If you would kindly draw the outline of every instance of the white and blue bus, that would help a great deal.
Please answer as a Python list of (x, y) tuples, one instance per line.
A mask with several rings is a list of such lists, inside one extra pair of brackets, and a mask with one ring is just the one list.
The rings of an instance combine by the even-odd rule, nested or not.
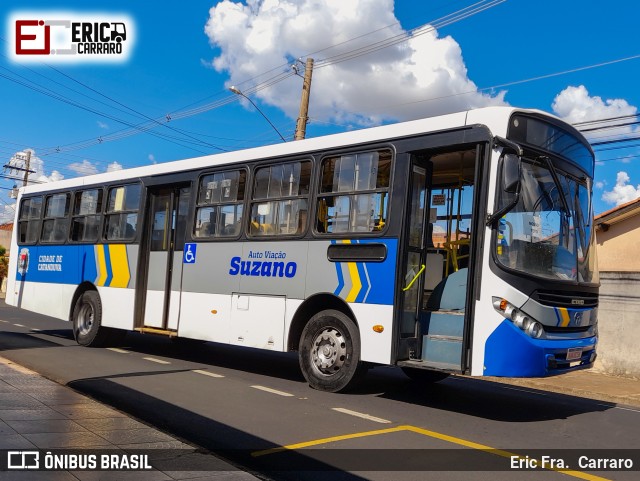
[(326, 391), (344, 391), (372, 364), (399, 365), (410, 377), (437, 382), (452, 373), (517, 377), (546, 376), (592, 366), (596, 356), (598, 281), (591, 200), (595, 155), (584, 137), (569, 125), (545, 113), (505, 107), (492, 107), (311, 139), (29, 186), (20, 190), (11, 248), (7, 304), (69, 321), (79, 345), (99, 346), (120, 341), (126, 330), (278, 351), (298, 351), (302, 373), (312, 387)]

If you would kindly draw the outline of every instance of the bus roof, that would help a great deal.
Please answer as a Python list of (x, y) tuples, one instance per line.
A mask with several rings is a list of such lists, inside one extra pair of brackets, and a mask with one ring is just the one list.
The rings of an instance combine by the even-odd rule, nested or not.
[(550, 116), (542, 111), (519, 109), (501, 106), (484, 108), (375, 127), (290, 142), (228, 152), (125, 169), (117, 171), (73, 178), (41, 184), (30, 185), (20, 189), (21, 193), (33, 193), (87, 185), (100, 184), (154, 175), (159, 175), (218, 166), (266, 158), (279, 157), (317, 151), (335, 149), (346, 146), (393, 139), (478, 124), (486, 125), (494, 135), (506, 136), (507, 122), (513, 112), (533, 112)]

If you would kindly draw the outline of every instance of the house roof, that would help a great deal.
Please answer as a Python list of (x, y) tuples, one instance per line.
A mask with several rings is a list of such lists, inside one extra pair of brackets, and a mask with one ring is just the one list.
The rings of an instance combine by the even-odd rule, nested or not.
[(610, 225), (640, 214), (640, 198), (638, 198), (623, 204), (619, 205), (594, 217), (594, 222), (596, 228), (606, 231)]

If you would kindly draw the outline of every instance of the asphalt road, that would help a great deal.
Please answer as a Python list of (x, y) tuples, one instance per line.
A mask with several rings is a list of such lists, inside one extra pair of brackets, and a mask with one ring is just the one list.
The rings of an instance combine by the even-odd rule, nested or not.
[[(397, 480), (450, 479), (506, 480), (517, 479), (637, 479), (640, 466), (640, 411), (595, 401), (456, 376), (429, 387), (410, 381), (399, 369), (387, 367), (373, 368), (357, 391), (347, 394), (330, 394), (309, 389), (299, 370), (296, 356), (207, 343), (179, 343), (151, 335), (129, 334), (119, 349), (82, 348), (75, 343), (68, 323), (0, 304), (0, 355), (121, 410), (189, 442), (213, 451), (267, 479)], [(593, 470), (578, 466), (579, 456), (591, 458), (633, 458), (634, 470), (611, 471)], [(513, 453), (539, 461), (549, 455), (545, 468), (552, 468), (550, 459), (561, 460), (571, 469), (560, 474), (552, 469), (530, 471), (511, 468)]]

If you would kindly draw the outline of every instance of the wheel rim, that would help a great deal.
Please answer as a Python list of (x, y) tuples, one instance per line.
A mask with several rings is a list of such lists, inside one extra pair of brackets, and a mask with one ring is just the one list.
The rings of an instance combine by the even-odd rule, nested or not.
[(313, 342), (313, 348), (311, 352), (311, 356), (312, 364), (317, 372), (325, 376), (329, 376), (335, 374), (341, 369), (345, 362), (347, 357), (347, 348), (345, 339), (341, 332), (336, 329), (331, 327), (327, 327), (318, 333)]
[(92, 305), (85, 303), (80, 307), (77, 318), (77, 323), (78, 333), (83, 336), (89, 333), (94, 322), (94, 311)]

